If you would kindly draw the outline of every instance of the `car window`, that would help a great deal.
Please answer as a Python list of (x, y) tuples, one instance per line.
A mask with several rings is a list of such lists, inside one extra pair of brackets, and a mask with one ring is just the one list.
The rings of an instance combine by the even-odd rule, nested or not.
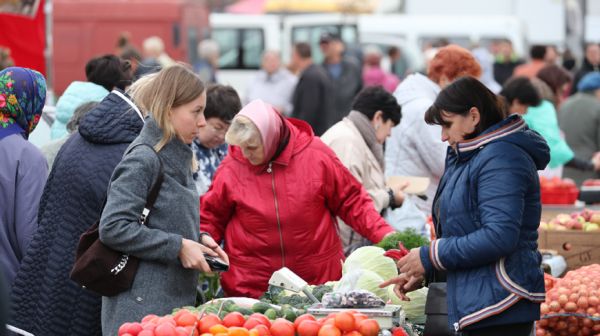
[(220, 49), (219, 64), (219, 69), (257, 69), (260, 67), (261, 57), (265, 47), (263, 30), (259, 29), (225, 28), (219, 28), (212, 31), (212, 39), (218, 43)]

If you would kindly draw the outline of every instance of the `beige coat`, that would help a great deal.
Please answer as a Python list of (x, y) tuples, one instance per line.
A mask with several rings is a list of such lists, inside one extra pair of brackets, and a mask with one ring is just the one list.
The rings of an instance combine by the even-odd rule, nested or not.
[[(347, 118), (345, 118), (334, 125), (321, 136), (321, 140), (333, 150), (341, 161), (359, 181), (364, 187), (374, 202), (375, 209), (380, 213), (389, 206), (389, 196), (385, 182), (385, 176), (382, 168), (371, 151), (354, 123)], [(340, 220), (338, 220), (340, 224), (340, 235), (345, 249), (352, 244), (359, 243), (365, 239)]]

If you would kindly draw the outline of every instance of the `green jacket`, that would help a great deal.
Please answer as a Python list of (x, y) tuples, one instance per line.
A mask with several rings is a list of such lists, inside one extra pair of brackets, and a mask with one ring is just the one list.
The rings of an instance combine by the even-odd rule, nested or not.
[(563, 165), (570, 161), (575, 157), (574, 153), (562, 136), (558, 123), (556, 110), (553, 104), (549, 101), (543, 100), (539, 106), (535, 107), (529, 107), (526, 114), (523, 117), (529, 127), (539, 133), (546, 141), (550, 149), (550, 154), (551, 158), (548, 166), (551, 168), (555, 168)]

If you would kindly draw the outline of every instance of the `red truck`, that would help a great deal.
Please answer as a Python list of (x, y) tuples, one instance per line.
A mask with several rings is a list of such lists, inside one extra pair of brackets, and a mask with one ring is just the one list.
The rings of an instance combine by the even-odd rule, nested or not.
[(163, 39), (167, 53), (174, 59), (189, 62), (195, 60), (197, 43), (203, 38), (209, 35), (209, 10), (204, 0), (53, 0), (52, 55), (52, 66), (50, 73), (55, 93), (58, 97), (73, 80), (85, 80), (84, 68), (87, 61), (93, 57), (108, 53), (115, 53), (117, 40), (124, 31), (131, 35), (131, 42), (141, 53), (142, 41), (151, 36), (157, 36)]

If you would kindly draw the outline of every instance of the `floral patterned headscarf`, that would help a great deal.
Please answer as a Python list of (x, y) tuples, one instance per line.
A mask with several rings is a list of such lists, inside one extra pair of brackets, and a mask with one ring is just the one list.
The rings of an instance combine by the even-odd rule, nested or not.
[(34, 130), (41, 117), (46, 97), (46, 83), (44, 77), (38, 72), (30, 69), (19, 67), (8, 67), (0, 72), (0, 131), (3, 129), (13, 128), (17, 125), (23, 131), (26, 138)]

